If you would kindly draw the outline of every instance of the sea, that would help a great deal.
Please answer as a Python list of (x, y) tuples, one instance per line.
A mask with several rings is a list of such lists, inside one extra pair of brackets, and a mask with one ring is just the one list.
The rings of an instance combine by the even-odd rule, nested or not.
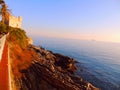
[(76, 72), (75, 70), (75, 74), (81, 77), (86, 81), (90, 82), (91, 83), (95, 86), (101, 89), (102, 90), (120, 90), (120, 43), (102, 42), (97, 41), (93, 40), (85, 40), (67, 39), (54, 38), (46, 37), (34, 37), (33, 40), (34, 40), (34, 44), (38, 46), (41, 46), (46, 49), (52, 51), (56, 53), (58, 53), (69, 56), (70, 57), (75, 59), (75, 60), (79, 62), (77, 63), (76, 64), (78, 68)]

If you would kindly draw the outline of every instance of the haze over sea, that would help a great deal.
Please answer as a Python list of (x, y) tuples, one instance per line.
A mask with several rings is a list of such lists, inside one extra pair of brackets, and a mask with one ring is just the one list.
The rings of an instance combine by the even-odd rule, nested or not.
[(120, 90), (120, 43), (101, 42), (100, 42), (92, 40), (90, 41), (81, 40), (77, 40), (73, 39), (74, 40), (68, 39), (51, 38), (45, 37), (39, 37), (35, 38), (34, 39), (34, 43), (35, 45), (39, 45), (45, 48), (54, 52), (63, 54), (69, 56), (73, 58), (79, 62), (81, 63), (77, 63), (78, 69), (75, 73), (80, 76), (86, 80), (90, 82), (94, 85), (102, 89), (103, 90)]

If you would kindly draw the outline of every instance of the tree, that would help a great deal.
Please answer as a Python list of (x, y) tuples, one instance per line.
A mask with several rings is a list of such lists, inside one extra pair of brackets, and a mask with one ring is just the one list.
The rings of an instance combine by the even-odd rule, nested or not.
[(4, 3), (4, 0), (0, 0), (0, 4)]
[(9, 10), (7, 5), (6, 4), (4, 0), (0, 0), (1, 9), (0, 10), (0, 14), (2, 17), (2, 23), (6, 24), (7, 26), (8, 24), (10, 12), (10, 10)]

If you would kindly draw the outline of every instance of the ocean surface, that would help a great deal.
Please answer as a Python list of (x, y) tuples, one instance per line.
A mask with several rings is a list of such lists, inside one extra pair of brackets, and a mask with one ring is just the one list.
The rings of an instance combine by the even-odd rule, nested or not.
[(120, 90), (120, 43), (114, 43), (104, 42), (92, 41), (94, 40), (89, 41), (69, 39), (63, 39), (43, 37), (38, 37), (40, 38), (33, 38), (34, 40), (34, 44), (38, 46), (40, 45), (41, 46), (48, 50), (50, 50), (56, 53), (60, 53), (71, 57), (81, 63), (76, 63), (78, 69), (75, 73), (75, 74), (80, 76), (85, 80), (100, 88), (102, 89), (100, 90)]

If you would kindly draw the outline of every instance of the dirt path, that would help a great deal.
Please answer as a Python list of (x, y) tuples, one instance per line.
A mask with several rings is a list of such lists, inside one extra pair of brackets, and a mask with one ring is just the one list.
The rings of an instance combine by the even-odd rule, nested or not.
[(8, 46), (6, 42), (5, 45), (3, 53), (2, 58), (2, 59), (0, 63), (0, 90), (9, 90), (9, 83), (8, 79), (9, 81), (8, 76)]

